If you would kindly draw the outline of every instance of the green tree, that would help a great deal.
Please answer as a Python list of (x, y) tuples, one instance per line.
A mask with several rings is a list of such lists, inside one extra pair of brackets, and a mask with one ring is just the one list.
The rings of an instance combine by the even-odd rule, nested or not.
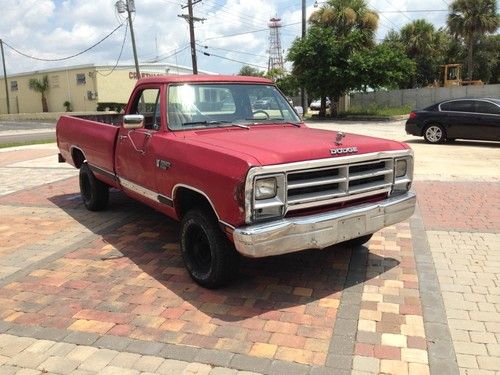
[[(374, 45), (374, 36), (378, 23), (378, 15), (367, 7), (367, 3), (363, 0), (328, 0), (326, 4), (312, 14), (309, 20), (311, 26), (305, 38), (295, 40), (289, 51), (288, 59), (293, 62), (293, 72), (301, 86), (305, 87), (309, 94), (321, 98), (320, 116), (324, 116), (326, 111), (326, 96), (337, 102), (342, 94), (349, 90), (351, 86), (345, 77), (349, 67), (349, 59), (354, 51), (369, 47)], [(332, 106), (332, 111), (335, 111), (336, 106)]]
[(447, 33), (443, 30), (435, 30), (434, 26), (425, 20), (421, 19), (410, 22), (403, 26), (399, 33), (394, 31), (388, 33), (383, 43), (393, 49), (403, 50), (406, 54), (414, 63), (416, 67), (414, 74), (408, 76), (406, 82), (402, 83), (401, 87), (409, 88), (426, 86), (440, 80), (441, 76), (441, 65), (447, 63), (447, 57), (451, 39)]
[(463, 38), (467, 47), (467, 77), (471, 80), (474, 76), (474, 54), (475, 48), (481, 37), (489, 33), (494, 33), (497, 29), (499, 25), (499, 16), (497, 12), (495, 0), (454, 0), (450, 6), (450, 13), (448, 17), (447, 23), (451, 33), (457, 37)]
[[(330, 0), (321, 8), (312, 14), (309, 21), (311, 25), (305, 38), (295, 40), (290, 49), (287, 58), (293, 62), (292, 74), (296, 77), (299, 85), (305, 87), (310, 96), (322, 98), (322, 105), (320, 111), (320, 116), (325, 115), (325, 97), (329, 97), (337, 102), (340, 96), (353, 89), (365, 88), (385, 84), (393, 85), (398, 73), (391, 78), (387, 78), (390, 69), (395, 68), (400, 69), (401, 65), (395, 64), (383, 66), (379, 49), (372, 56), (369, 51), (375, 47), (374, 36), (378, 23), (378, 16), (374, 11), (370, 10), (364, 0)], [(364, 61), (364, 57), (370, 57), (370, 63)], [(335, 115), (335, 106), (332, 106), (332, 115)], [(377, 67), (382, 69), (374, 74)]]
[(489, 35), (482, 37), (476, 47), (475, 68), (477, 78), (483, 81), (492, 84), (500, 83), (500, 35), (496, 35)]
[(396, 49), (392, 48), (386, 44), (379, 44), (373, 48), (356, 51), (352, 56), (350, 62), (350, 77), (348, 77), (351, 83), (351, 88), (365, 91), (369, 88), (376, 90), (382, 88), (387, 88), (391, 89), (398, 88), (406, 83), (409, 77), (414, 75), (416, 66), (415, 62), (408, 58), (402, 49)]
[(41, 94), (42, 108), (43, 112), (48, 112), (48, 106), (47, 99), (45, 94), (48, 90), (49, 88), (48, 77), (46, 74), (41, 80), (34, 78), (30, 79), (29, 82), (29, 88)]
[(298, 83), (297, 79), (294, 75), (290, 74), (285, 74), (276, 80), (276, 84), (278, 87), (286, 96), (291, 97), (297, 96), (299, 93), (299, 89), (300, 87)]
[(309, 21), (313, 25), (329, 28), (337, 38), (347, 37), (350, 33), (357, 32), (360, 34), (359, 42), (373, 45), (374, 40), (373, 36), (378, 26), (378, 14), (369, 9), (365, 0), (329, 0), (326, 4), (317, 11), (312, 14)]
[(239, 72), (238, 75), (243, 76), (250, 76), (263, 77), (265, 72), (258, 69), (254, 67), (247, 65), (246, 65), (242, 67)]

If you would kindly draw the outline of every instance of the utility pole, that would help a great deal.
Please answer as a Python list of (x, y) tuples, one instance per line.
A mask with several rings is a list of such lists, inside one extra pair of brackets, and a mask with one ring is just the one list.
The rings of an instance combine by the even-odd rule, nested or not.
[(0, 39), (0, 48), (2, 56), (3, 72), (4, 72), (5, 88), (7, 104), (7, 113), (10, 114), (10, 106), (9, 97), (8, 86), (6, 69), (5, 58), (2, 39)]
[(127, 13), (131, 37), (135, 66), (136, 73), (137, 79), (141, 78), (138, 60), (133, 25), (131, 14), (133, 12), (135, 12), (135, 5), (134, 0), (124, 0), (126, 1), (120, 0), (115, 3), (118, 13)]
[(194, 28), (194, 22), (202, 22), (206, 19), (202, 18), (198, 18), (193, 16), (193, 6), (202, 0), (197, 0), (193, 2), (192, 0), (188, 0), (187, 4), (181, 8), (188, 8), (188, 15), (183, 14), (178, 16), (183, 18), (187, 21), (189, 25), (190, 37), (191, 55), (192, 59), (192, 66), (193, 74), (198, 74), (197, 62), (196, 49), (195, 37)]
[[(306, 0), (302, 0), (302, 30), (301, 36), (303, 40), (306, 36)], [(301, 101), (301, 105), (303, 109), (303, 114), (307, 113), (307, 109), (306, 94), (304, 87), (300, 87)]]

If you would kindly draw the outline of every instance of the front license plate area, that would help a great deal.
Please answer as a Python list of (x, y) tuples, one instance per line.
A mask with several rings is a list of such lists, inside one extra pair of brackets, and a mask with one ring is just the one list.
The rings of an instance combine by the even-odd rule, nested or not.
[(341, 241), (350, 239), (358, 237), (364, 234), (366, 230), (366, 216), (359, 216), (340, 220), (337, 227), (339, 238)]

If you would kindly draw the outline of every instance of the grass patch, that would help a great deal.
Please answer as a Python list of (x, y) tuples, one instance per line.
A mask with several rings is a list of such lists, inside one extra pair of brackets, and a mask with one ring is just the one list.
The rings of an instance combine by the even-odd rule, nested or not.
[(0, 144), (0, 148), (5, 148), (23, 146), (30, 145), (45, 144), (54, 143), (57, 141), (53, 140), (46, 139), (44, 140), (33, 140), (21, 142), (16, 142), (6, 143)]
[(372, 106), (363, 108), (357, 107), (350, 108), (348, 111), (344, 111), (339, 113), (339, 117), (354, 116), (378, 116), (382, 117), (404, 115), (411, 113), (411, 106), (407, 105), (408, 106), (394, 107), (384, 107)]

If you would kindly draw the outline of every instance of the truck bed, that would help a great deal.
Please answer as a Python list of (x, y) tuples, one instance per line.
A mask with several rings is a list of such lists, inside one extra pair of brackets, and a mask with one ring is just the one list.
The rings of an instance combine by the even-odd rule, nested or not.
[(116, 126), (120, 126), (123, 116), (122, 114), (113, 114), (108, 113), (104, 114), (83, 115), (75, 116), (70, 116), (73, 117), (91, 121), (96, 122), (112, 125)]
[(56, 130), (58, 145), (62, 155), (69, 163), (78, 167), (80, 166), (78, 160), (74, 160), (74, 154), (80, 151), (88, 163), (106, 170), (110, 172), (114, 172), (114, 153), (121, 115), (107, 115), (69, 116), (62, 116), (57, 123)]

